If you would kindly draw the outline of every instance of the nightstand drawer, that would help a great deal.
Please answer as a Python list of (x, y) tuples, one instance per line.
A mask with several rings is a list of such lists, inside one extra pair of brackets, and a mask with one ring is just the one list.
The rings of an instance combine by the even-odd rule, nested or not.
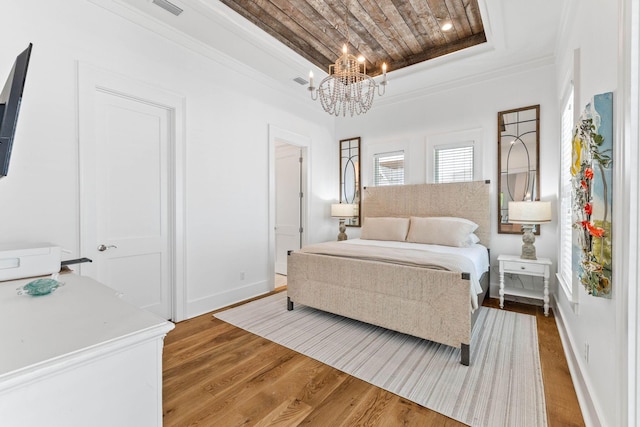
[(515, 261), (504, 261), (503, 264), (504, 271), (515, 273), (522, 272), (522, 273), (539, 275), (543, 275), (545, 271), (545, 265), (537, 264), (531, 264)]

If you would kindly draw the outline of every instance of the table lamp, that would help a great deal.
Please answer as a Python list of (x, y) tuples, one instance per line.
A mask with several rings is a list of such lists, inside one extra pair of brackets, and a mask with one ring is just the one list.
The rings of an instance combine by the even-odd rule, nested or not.
[(522, 224), (523, 235), (522, 240), (523, 241), (520, 259), (525, 259), (536, 260), (536, 250), (534, 245), (535, 239), (534, 232), (536, 224), (546, 223), (551, 221), (551, 206), (550, 202), (534, 201), (525, 201), (521, 202), (509, 202), (508, 207), (508, 213), (509, 223)]
[(331, 216), (335, 217), (340, 219), (339, 228), (338, 241), (347, 240), (345, 221), (346, 218), (350, 218), (356, 216), (357, 212), (357, 204), (346, 204), (340, 203), (338, 204), (331, 204)]

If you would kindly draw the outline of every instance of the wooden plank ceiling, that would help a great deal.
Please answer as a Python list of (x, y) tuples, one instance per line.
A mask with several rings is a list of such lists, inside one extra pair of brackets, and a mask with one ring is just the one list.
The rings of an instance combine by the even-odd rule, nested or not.
[[(485, 35), (477, 0), (227, 0), (219, 0), (320, 68), (325, 69), (336, 61), (348, 36), (350, 53), (364, 56), (367, 61), (367, 73), (373, 76), (380, 74), (382, 62), (387, 62), (388, 71), (395, 70), (486, 42)], [(444, 31), (441, 27), (448, 20), (454, 25), (450, 31)]]

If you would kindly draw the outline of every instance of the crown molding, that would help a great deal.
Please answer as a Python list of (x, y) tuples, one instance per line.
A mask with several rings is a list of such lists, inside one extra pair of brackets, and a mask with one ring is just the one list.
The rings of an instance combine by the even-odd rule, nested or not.
[[(381, 97), (377, 104), (379, 106), (387, 106), (394, 105), (431, 96), (438, 93), (467, 86), (472, 86), (485, 82), (530, 71), (534, 69), (550, 66), (555, 64), (555, 56), (547, 56), (509, 66), (502, 66), (499, 68), (494, 68), (477, 74), (440, 82), (429, 86), (425, 86), (415, 89), (410, 92), (404, 92), (396, 95)], [(389, 86), (392, 87), (391, 80)]]
[(90, 2), (138, 26), (154, 33), (193, 53), (203, 56), (247, 78), (273, 90), (277, 90), (284, 96), (301, 107), (313, 111), (313, 105), (306, 101), (306, 97), (300, 95), (299, 87), (285, 84), (253, 68), (248, 64), (244, 63), (217, 49), (152, 16), (123, 0), (87, 0)]

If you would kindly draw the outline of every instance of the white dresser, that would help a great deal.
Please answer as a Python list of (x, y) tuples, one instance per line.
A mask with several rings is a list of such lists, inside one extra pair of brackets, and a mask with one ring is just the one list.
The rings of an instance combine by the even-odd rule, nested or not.
[(70, 273), (61, 275), (59, 279), (64, 285), (51, 294), (43, 296), (18, 295), (16, 289), (33, 279), (25, 279), (0, 283), (0, 425), (25, 427), (38, 426), (162, 426), (162, 353), (164, 337), (175, 325), (118, 298), (113, 290), (93, 280)]

